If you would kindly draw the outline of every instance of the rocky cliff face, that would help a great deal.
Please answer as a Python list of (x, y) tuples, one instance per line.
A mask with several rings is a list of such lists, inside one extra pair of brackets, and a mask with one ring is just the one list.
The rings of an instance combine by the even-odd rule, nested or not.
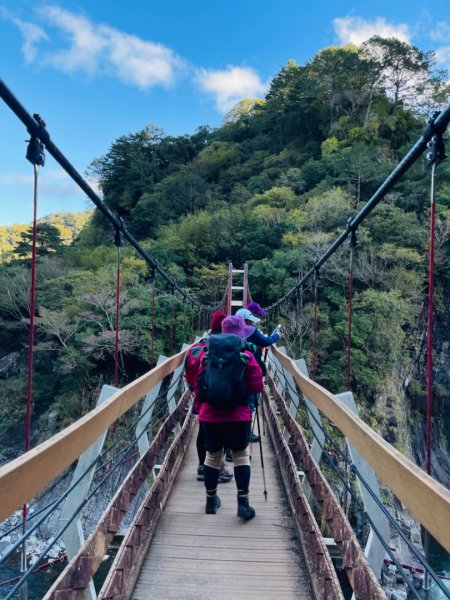
[[(450, 421), (450, 283), (442, 292), (442, 300), (434, 303), (437, 308), (434, 318), (433, 338), (432, 411), (432, 437), (431, 470), (432, 475), (445, 486), (450, 488), (450, 437), (448, 433), (448, 425)], [(413, 393), (408, 393), (409, 407), (412, 416), (410, 432), (412, 457), (417, 464), (425, 469), (426, 463), (426, 425), (427, 419), (426, 394), (427, 368), (426, 343), (426, 335), (422, 336), (416, 363), (412, 366), (415, 371), (413, 375), (416, 383)], [(423, 313), (421, 320), (424, 332), (426, 329), (426, 317)]]

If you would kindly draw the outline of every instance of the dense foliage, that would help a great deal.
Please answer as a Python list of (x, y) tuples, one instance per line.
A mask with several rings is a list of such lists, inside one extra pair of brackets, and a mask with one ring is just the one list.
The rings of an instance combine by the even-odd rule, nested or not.
[[(90, 210), (83, 213), (75, 213), (63, 212), (53, 215), (49, 215), (38, 220), (37, 227), (38, 238), (37, 236), (38, 245), (44, 253), (53, 251), (63, 245), (67, 245), (71, 244), (92, 216), (94, 210)], [(28, 253), (31, 246), (32, 232), (32, 228), (28, 225), (17, 224), (9, 226), (0, 226), (0, 262), (6, 262), (17, 257), (17, 255), (25, 257)], [(22, 256), (19, 249), (21, 244), (24, 251)]]
[[(326, 48), (302, 67), (290, 60), (274, 78), (265, 100), (245, 101), (234, 108), (217, 130), (202, 127), (192, 136), (171, 137), (154, 127), (116, 139), (107, 155), (92, 162), (90, 175), (97, 177), (107, 205), (123, 218), (130, 231), (175, 279), (209, 305), (221, 302), (229, 261), (238, 266), (248, 262), (252, 297), (268, 307), (303, 274), (369, 198), (422, 131), (428, 115), (450, 96), (442, 73), (433, 71), (433, 55), (398, 41), (374, 38), (359, 48), (351, 46)], [(360, 227), (354, 261), (354, 306), (351, 385), (369, 418), (375, 401), (400, 370), (414, 374), (414, 399), (423, 387), (421, 369), (411, 370), (411, 359), (424, 362), (417, 331), (425, 309), (429, 174), (420, 161)], [(113, 244), (114, 233), (101, 214), (96, 214), (72, 245), (42, 258), (38, 272), (37, 333), (35, 372), (35, 415), (46, 419), (50, 410), (57, 413), (61, 427), (90, 407), (99, 384), (112, 381), (115, 328), (115, 265), (118, 253)], [(173, 296), (158, 277), (155, 283), (143, 261), (127, 246), (121, 250), (122, 283), (120, 337), (121, 383), (145, 371), (159, 353), (170, 353), (207, 323), (208, 318)], [(349, 249), (343, 248), (322, 268), (319, 283), (318, 342), (318, 381), (336, 392), (344, 389)], [(0, 298), (0, 356), (16, 352), (23, 356), (27, 343), (29, 318), (28, 265), (18, 247), (15, 260), (1, 266), (0, 285), (9, 292)], [(309, 286), (283, 305), (273, 319), (284, 321), (288, 351), (311, 360), (312, 291)], [(437, 315), (445, 312), (444, 291), (449, 284), (450, 169), (446, 162), (440, 166), (437, 193)], [(7, 394), (0, 404), (0, 427), (4, 432), (23, 417), (23, 372), (7, 379)], [(154, 357), (150, 356), (153, 300), (156, 314)], [(399, 397), (390, 400), (396, 410), (402, 412)], [(440, 403), (440, 410), (448, 410), (448, 398)]]

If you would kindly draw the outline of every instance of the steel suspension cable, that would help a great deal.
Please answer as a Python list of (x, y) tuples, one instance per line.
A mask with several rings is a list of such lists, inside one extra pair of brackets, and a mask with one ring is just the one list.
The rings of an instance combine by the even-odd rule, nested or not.
[[(34, 178), (33, 193), (33, 214), (32, 237), (31, 265), (29, 331), (28, 364), (26, 395), (25, 446), (24, 451), (29, 452), (31, 445), (31, 426), (32, 404), (34, 353), (35, 317), (36, 305), (36, 275), (37, 253), (37, 214), (38, 192), (38, 183), (39, 167), (45, 165), (45, 157), (42, 145), (38, 139), (32, 135), (27, 147), (26, 157), (33, 165)], [(25, 535), (27, 527), (27, 503), (22, 504), (22, 531)], [(21, 552), (21, 570), (23, 573), (26, 569), (26, 545), (24, 540)]]
[(124, 242), (121, 230), (118, 227), (115, 232), (114, 243), (117, 249), (116, 279), (116, 306), (115, 329), (115, 341), (114, 364), (114, 386), (118, 388), (119, 358), (119, 336), (120, 314), (120, 301), (121, 279), (121, 262), (120, 249)]
[(170, 327), (170, 354), (171, 356), (173, 351), (174, 345), (174, 308), (175, 296), (174, 291), (172, 288), (171, 302), (171, 306)]
[(212, 311), (216, 310), (221, 306), (206, 306), (193, 296), (180, 287), (174, 278), (162, 268), (154, 258), (150, 256), (134, 237), (129, 232), (121, 218), (115, 215), (107, 205), (95, 192), (52, 141), (43, 121), (39, 115), (35, 114), (31, 116), (12, 93), (1, 78), (0, 81), (0, 96), (26, 127), (28, 132), (43, 144), (47, 150), (66, 172), (85, 193), (105, 217), (115, 228), (120, 230), (125, 238), (146, 261), (149, 265), (155, 268), (171, 287), (175, 288), (178, 293), (194, 305), (205, 308)]
[(433, 360), (433, 314), (434, 292), (435, 245), (435, 192), (436, 164), (433, 162), (431, 173), (430, 213), (429, 249), (428, 280), (428, 300), (427, 323), (427, 382), (426, 386), (427, 400), (426, 441), (426, 448), (427, 452), (426, 461), (426, 473), (431, 474), (432, 425), (432, 392), (433, 374), (432, 370)]
[[(45, 563), (33, 570), (31, 574), (37, 573), (43, 570), (65, 561), (69, 559), (66, 554), (61, 556), (54, 559), (51, 559)], [(0, 582), (0, 587), (13, 583), (19, 580), (21, 576), (17, 576)]]
[[(427, 155), (428, 163), (431, 167), (430, 198), (430, 216), (428, 278), (428, 300), (427, 323), (427, 370), (426, 393), (427, 397), (426, 406), (426, 472), (431, 476), (432, 444), (432, 398), (433, 376), (433, 325), (434, 291), (435, 249), (435, 197), (436, 167), (445, 157), (445, 147), (442, 136), (443, 135), (437, 134), (432, 139), (429, 145), (430, 151)], [(425, 555), (428, 560), (430, 549), (430, 534), (426, 529), (424, 532), (424, 545)], [(430, 587), (429, 574), (425, 574), (424, 588), (428, 597), (428, 591)]]
[(36, 303), (36, 274), (37, 252), (37, 210), (38, 180), (39, 166), (34, 163), (34, 181), (33, 204), (32, 246), (31, 257), (31, 271), (30, 294), (30, 315), (28, 358), (28, 374), (27, 383), (26, 406), (25, 443), (25, 452), (29, 451), (31, 444), (31, 422), (32, 400), (33, 374), (34, 350), (35, 317)]
[(118, 246), (117, 251), (117, 268), (116, 291), (116, 308), (115, 331), (115, 342), (114, 365), (114, 386), (118, 388), (118, 377), (119, 355), (119, 335), (120, 313), (120, 288), (121, 284), (120, 277), (120, 249)]
[[(138, 419), (134, 422), (107, 448), (102, 451), (99, 455), (95, 457), (75, 481), (74, 480), (60, 497), (39, 512), (45, 512), (21, 538), (16, 541), (6, 550), (2, 554), (0, 558), (1, 565), (18, 547), (22, 545), (24, 540), (29, 538), (37, 529), (61, 504), (66, 498), (105, 455), (112, 451), (126, 436), (130, 431), (134, 429), (139, 421), (143, 419), (146, 415), (166, 393), (161, 391), (148, 408), (140, 415)], [(121, 460), (121, 457), (132, 448), (144, 433), (146, 433), (146, 429), (143, 429), (139, 436), (134, 439), (109, 461), (104, 462), (97, 468), (96, 472), (113, 460)], [(165, 408), (163, 405), (156, 414), (152, 416), (148, 425), (151, 426), (164, 414)], [(178, 378), (170, 384), (168, 391), (179, 384), (180, 378)], [(97, 486), (94, 491), (87, 496), (86, 501), (92, 497), (99, 486)], [(80, 510), (77, 510), (72, 514), (76, 516)], [(109, 472), (114, 472), (115, 467), (112, 467)], [(74, 519), (73, 515), (69, 523)]]
[(313, 326), (312, 331), (313, 337), (312, 360), (312, 378), (314, 381), (316, 377), (317, 367), (317, 326), (318, 304), (318, 272), (316, 272), (314, 279), (314, 293), (313, 316)]
[[(442, 584), (439, 577), (428, 563), (428, 558), (422, 555), (404, 534), (400, 527), (381, 501), (374, 492), (357, 468), (350, 459), (347, 452), (343, 452), (325, 429), (322, 424), (310, 410), (305, 403), (305, 409), (308, 414), (314, 421), (323, 434), (326, 441), (332, 448), (337, 458), (345, 464), (349, 466), (351, 471), (355, 474), (373, 498), (375, 502), (385, 515), (391, 525), (392, 525), (419, 562), (423, 565), (425, 572), (428, 572), (431, 577), (441, 590), (445, 592), (446, 597), (450, 597), (448, 590)], [(362, 505), (351, 485), (331, 460), (328, 451), (313, 429), (311, 431), (322, 452), (322, 455), (329, 465), (332, 471), (336, 474), (343, 484), (345, 490), (349, 493), (355, 504), (361, 507), (367, 520), (379, 539), (399, 570), (403, 575), (405, 582), (409, 585), (403, 569), (401, 567), (397, 558), (393, 556), (388, 544), (384, 540), (370, 516)], [(284, 378), (286, 387), (298, 396), (297, 391), (289, 382), (285, 375), (284, 370), (279, 368), (275, 363), (273, 363), (278, 374)], [(300, 399), (297, 403), (291, 395), (291, 400), (297, 412), (300, 407)], [(415, 597), (420, 598), (417, 594)]]
[(230, 262), (228, 270), (228, 279), (226, 291), (226, 304), (225, 311), (224, 311), (227, 316), (231, 315), (232, 297), (232, 265)]
[[(96, 494), (101, 487), (112, 475), (115, 469), (111, 469), (106, 474), (90, 493), (89, 495), (84, 498), (74, 510), (71, 517), (51, 540), (51, 541), (42, 551), (34, 562), (25, 571), (13, 588), (5, 598), (5, 600), (11, 599), (24, 583), (35, 568), (45, 557), (56, 542), (68, 528), (74, 519), (86, 505), (92, 496)], [(33, 527), (26, 536), (30, 536), (52, 511), (55, 508), (61, 503), (74, 488), (79, 481), (91, 470), (93, 465), (98, 461), (100, 454), (85, 471), (83, 475), (56, 501), (53, 506)], [(14, 549), (18, 547), (19, 541), (12, 545), (2, 558), (4, 560), (11, 555)], [(145, 433), (144, 429), (139, 436), (140, 437)], [(138, 438), (128, 447), (135, 444)]]
[(347, 337), (346, 360), (346, 366), (345, 370), (346, 376), (346, 389), (350, 391), (351, 365), (352, 337), (353, 307), (353, 266), (354, 252), (356, 244), (356, 232), (352, 231), (348, 241), (349, 241), (350, 253), (349, 262), (348, 285), (348, 320)]
[(183, 316), (182, 335), (182, 339), (185, 340), (186, 338), (186, 303), (184, 297), (183, 299)]
[(243, 288), (244, 286), (243, 295), (243, 307), (247, 307), (247, 306), (251, 300), (250, 291), (249, 293), (248, 274), (248, 266), (246, 263), (244, 266), (244, 279)]
[(156, 270), (153, 268), (151, 272), (150, 278), (152, 286), (151, 295), (151, 332), (150, 355), (150, 366), (152, 369), (155, 364), (154, 353), (155, 327), (155, 298), (156, 276)]
[(419, 139), (411, 148), (395, 168), (379, 187), (372, 196), (356, 215), (350, 218), (347, 223), (347, 227), (315, 262), (311, 268), (284, 295), (265, 310), (272, 310), (292, 295), (299, 286), (309, 280), (315, 273), (345, 241), (351, 233), (351, 231), (356, 230), (361, 223), (372, 211), (401, 178), (411, 167), (422, 154), (431, 140), (435, 137), (441, 138), (447, 127), (450, 121), (450, 103), (440, 112), (436, 112), (428, 123)]

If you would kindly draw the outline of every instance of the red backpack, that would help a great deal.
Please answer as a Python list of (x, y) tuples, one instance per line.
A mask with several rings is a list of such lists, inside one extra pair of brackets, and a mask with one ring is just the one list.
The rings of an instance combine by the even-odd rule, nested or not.
[(200, 365), (200, 359), (201, 353), (206, 347), (206, 340), (201, 340), (194, 344), (188, 351), (186, 355), (185, 362), (185, 378), (187, 383), (190, 388), (193, 387), (197, 376)]

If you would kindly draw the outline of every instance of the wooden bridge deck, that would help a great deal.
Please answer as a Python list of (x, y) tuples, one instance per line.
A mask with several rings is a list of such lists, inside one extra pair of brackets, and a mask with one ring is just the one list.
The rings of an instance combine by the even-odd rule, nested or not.
[(219, 485), (218, 491), (222, 504), (216, 515), (204, 515), (205, 497), (204, 484), (196, 480), (197, 458), (195, 444), (195, 431), (157, 528), (132, 596), (133, 600), (146, 600), (153, 598), (164, 600), (225, 600), (313, 599), (308, 575), (296, 530), (284, 492), (283, 484), (277, 468), (277, 460), (268, 434), (262, 437), (268, 499), (264, 499), (259, 444), (253, 444), (252, 475), (250, 490), (250, 500), (256, 511), (256, 518), (246, 523), (236, 517), (236, 489), (234, 481)]

